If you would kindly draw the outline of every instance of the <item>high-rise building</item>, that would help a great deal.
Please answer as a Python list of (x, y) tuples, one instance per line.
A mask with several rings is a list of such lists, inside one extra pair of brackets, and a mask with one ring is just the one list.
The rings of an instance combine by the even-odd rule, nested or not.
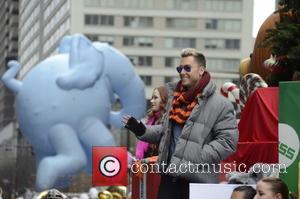
[(146, 86), (147, 97), (150, 97), (152, 88), (173, 80), (177, 78), (175, 66), (179, 64), (179, 56), (181, 49), (189, 47), (196, 48), (205, 54), (207, 58), (207, 69), (212, 72), (212, 76), (219, 87), (223, 82), (238, 80), (238, 67), (241, 58), (248, 57), (253, 47), (252, 29), (253, 7), (253, 1), (241, 0), (167, 0), (163, 1), (157, 0), (41, 0), (31, 0), (30, 2), (20, 1), (20, 61), (23, 66), (21, 73), (21, 78), (34, 64), (56, 52), (58, 42), (64, 34), (83, 33), (92, 40), (107, 42), (120, 50), (129, 57)]
[[(15, 177), (16, 168), (15, 165), (16, 161), (16, 157), (17, 133), (15, 124), (14, 101), (14, 96), (12, 92), (5, 88), (5, 86), (0, 82), (0, 180), (0, 186), (3, 190), (3, 198), (9, 198), (8, 193), (12, 193), (14, 191)], [(5, 1), (1, 0), (0, 3), (0, 69), (0, 75), (1, 77), (7, 68), (7, 62), (13, 59), (17, 59), (18, 53), (18, 0), (13, 0)]]
[[(13, 59), (17, 59), (18, 53), (18, 0), (11, 0), (9, 1), (0, 1), (0, 30), (1, 28), (0, 37), (0, 75), (2, 75), (7, 68), (7, 62)], [(3, 128), (13, 120), (14, 120), (14, 97), (12, 92), (5, 88), (3, 84), (0, 84), (0, 130)]]

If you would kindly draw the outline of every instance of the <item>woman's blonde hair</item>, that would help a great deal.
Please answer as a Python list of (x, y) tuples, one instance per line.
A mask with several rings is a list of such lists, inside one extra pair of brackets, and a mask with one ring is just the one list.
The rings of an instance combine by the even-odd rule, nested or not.
[(289, 191), (288, 187), (285, 182), (280, 179), (281, 178), (270, 177), (266, 177), (268, 178), (264, 178), (260, 181), (269, 184), (272, 192), (275, 194), (281, 194), (282, 198), (283, 199), (296, 199), (296, 197), (291, 193)]

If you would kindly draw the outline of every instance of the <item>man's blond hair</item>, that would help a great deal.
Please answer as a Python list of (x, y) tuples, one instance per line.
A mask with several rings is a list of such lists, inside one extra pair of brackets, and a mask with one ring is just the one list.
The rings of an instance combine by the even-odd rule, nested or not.
[(206, 60), (204, 55), (195, 49), (193, 48), (186, 48), (182, 50), (181, 54), (181, 58), (192, 56), (193, 56), (199, 65), (206, 67)]

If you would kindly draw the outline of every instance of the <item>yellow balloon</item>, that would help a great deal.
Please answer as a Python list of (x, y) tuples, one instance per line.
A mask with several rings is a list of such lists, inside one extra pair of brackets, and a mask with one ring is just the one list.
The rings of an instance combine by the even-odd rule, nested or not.
[(113, 193), (115, 192), (120, 194), (122, 198), (123, 197), (126, 197), (126, 193), (127, 189), (126, 186), (112, 186), (107, 189), (107, 190)]
[(47, 193), (48, 195), (48, 190), (44, 190), (46, 191), (43, 191), (40, 193), (39, 194), (37, 197), (37, 199), (46, 199)]
[(248, 73), (249, 73), (250, 68), (250, 64), (251, 58), (249, 57), (242, 59), (240, 63), (239, 69), (239, 73), (241, 77), (242, 77)]
[(113, 192), (112, 195), (113, 195), (113, 199), (122, 199), (123, 198), (121, 194), (117, 192)]
[(113, 199), (113, 194), (112, 196), (111, 192), (105, 190), (100, 192), (99, 191), (98, 198), (99, 199)]

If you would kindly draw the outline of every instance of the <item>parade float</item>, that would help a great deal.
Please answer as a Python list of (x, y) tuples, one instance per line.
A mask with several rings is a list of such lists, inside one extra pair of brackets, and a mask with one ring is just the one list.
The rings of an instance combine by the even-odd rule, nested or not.
[[(299, 146), (300, 128), (298, 119), (300, 110), (300, 84), (299, 80), (300, 62), (300, 40), (298, 39), (300, 34), (300, 5), (298, 1), (292, 0), (280, 0), (278, 10), (269, 16), (262, 25), (258, 33), (253, 51), (250, 57), (241, 61), (240, 71), (242, 76), (238, 101), (241, 112), (239, 116), (240, 121), (238, 126), (240, 134), (237, 152), (227, 159), (225, 162), (234, 162), (238, 164), (245, 164), (246, 171), (257, 163), (269, 165), (276, 165), (281, 168), (271, 175), (279, 176), (286, 182), (292, 192), (298, 193), (299, 175)], [(229, 180), (237, 181), (238, 179), (253, 178), (259, 177), (250, 173), (236, 173), (233, 175), (228, 175)], [(260, 81), (255, 78), (249, 77), (249, 73), (258, 75), (269, 86), (262, 85)], [(245, 87), (247, 91), (245, 96)]]

